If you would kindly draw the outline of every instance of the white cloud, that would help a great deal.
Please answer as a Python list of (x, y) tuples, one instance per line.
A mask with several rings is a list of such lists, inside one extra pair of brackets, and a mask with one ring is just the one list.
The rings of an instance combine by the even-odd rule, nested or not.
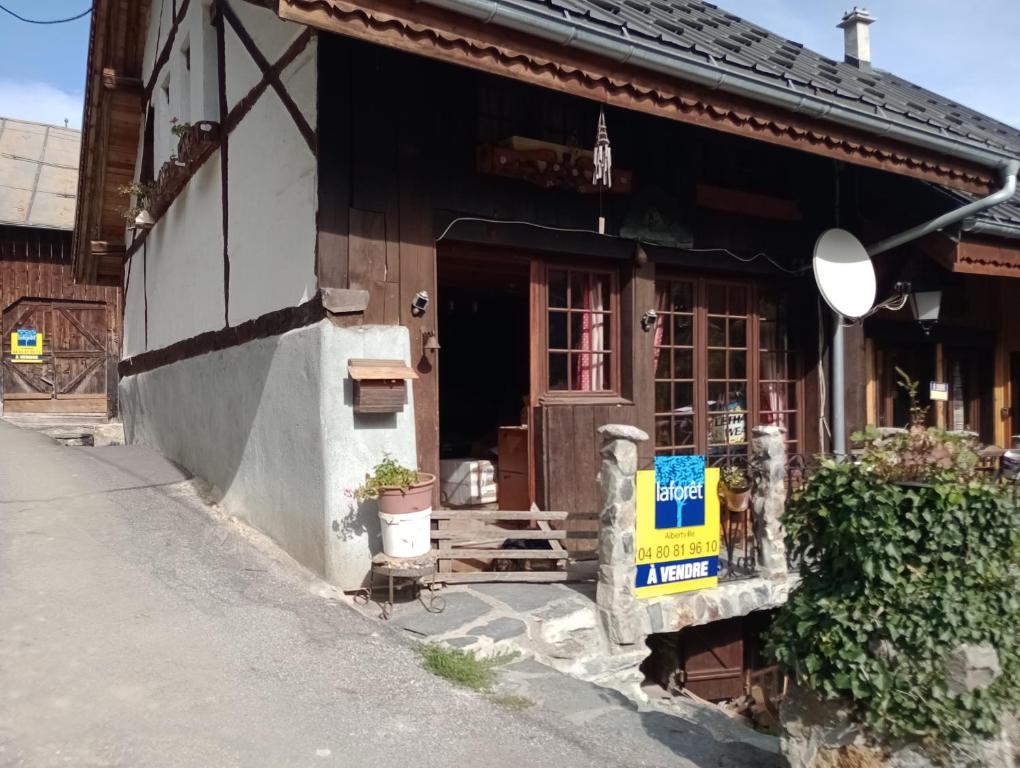
[(83, 106), (83, 96), (82, 92), (70, 93), (43, 82), (26, 82), (0, 79), (0, 116), (63, 126), (65, 118), (70, 128), (80, 129)]

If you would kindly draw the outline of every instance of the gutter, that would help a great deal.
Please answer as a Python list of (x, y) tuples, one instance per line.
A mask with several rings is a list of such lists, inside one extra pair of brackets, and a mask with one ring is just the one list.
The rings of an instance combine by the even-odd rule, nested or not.
[(979, 235), (986, 235), (1006, 238), (1011, 239), (1020, 239), (1020, 224), (1012, 224), (987, 221), (978, 219), (972, 222), (966, 222), (963, 226), (963, 231)]
[(1004, 148), (1001, 152), (980, 148), (966, 141), (910, 128), (894, 121), (857, 108), (832, 104), (809, 93), (797, 93), (740, 73), (722, 71), (709, 61), (703, 62), (682, 57), (665, 55), (651, 44), (635, 39), (620, 40), (615, 33), (576, 25), (566, 12), (561, 16), (545, 10), (522, 6), (512, 0), (420, 0), (431, 5), (482, 21), (529, 34), (568, 47), (608, 57), (622, 63), (630, 63), (660, 73), (813, 117), (825, 119), (879, 136), (886, 137), (997, 170), (1005, 168), (1011, 159)]

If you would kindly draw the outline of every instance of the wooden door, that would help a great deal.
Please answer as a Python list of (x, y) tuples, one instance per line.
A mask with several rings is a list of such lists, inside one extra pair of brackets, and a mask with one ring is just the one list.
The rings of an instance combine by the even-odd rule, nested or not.
[(681, 659), (684, 672), (684, 687), (703, 698), (712, 701), (736, 698), (744, 694), (744, 661), (743, 618), (735, 618), (710, 623), (706, 625), (688, 628), (681, 633)]
[[(4, 409), (8, 412), (75, 413), (107, 413), (107, 367), (109, 363), (107, 323), (107, 307), (103, 303), (69, 302), (26, 299), (16, 303), (3, 312), (2, 377)], [(16, 363), (11, 356), (11, 334), (21, 329), (33, 329), (43, 334), (43, 353), (41, 363)]]

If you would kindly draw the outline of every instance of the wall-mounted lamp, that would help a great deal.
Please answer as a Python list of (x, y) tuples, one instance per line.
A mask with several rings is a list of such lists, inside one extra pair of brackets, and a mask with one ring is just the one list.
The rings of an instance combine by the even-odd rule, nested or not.
[(423, 353), (436, 352), (441, 349), (436, 332), (429, 330), (422, 330), (423, 346)]
[(924, 331), (926, 335), (930, 334), (939, 319), (942, 297), (942, 290), (932, 290), (930, 291), (916, 291), (911, 293), (910, 300), (914, 316)]
[(641, 327), (644, 332), (648, 332), (654, 328), (657, 320), (657, 312), (653, 309), (648, 309), (643, 315), (641, 321)]
[(412, 301), (411, 308), (412, 315), (416, 317), (420, 317), (425, 314), (430, 300), (427, 291), (421, 290), (417, 292)]
[(896, 309), (902, 308), (908, 299), (914, 316), (926, 335), (929, 335), (939, 320), (942, 296), (942, 290), (937, 289), (924, 291), (917, 291), (911, 283), (906, 281), (901, 281), (894, 284), (894, 291), (902, 298)]
[(640, 241), (635, 244), (634, 255), (634, 261), (637, 266), (642, 267), (646, 265), (648, 261), (648, 255)]
[(136, 216), (134, 219), (134, 228), (142, 230), (148, 230), (153, 228), (156, 222), (149, 211), (143, 208)]

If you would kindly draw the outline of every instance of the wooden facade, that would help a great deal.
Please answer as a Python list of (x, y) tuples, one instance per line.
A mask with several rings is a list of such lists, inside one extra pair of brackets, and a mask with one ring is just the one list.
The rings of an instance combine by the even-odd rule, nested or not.
[[(598, 105), (445, 64), (432, 62), (333, 36), (320, 35), (320, 181), (318, 274), (321, 287), (368, 291), (368, 308), (354, 322), (406, 325), (410, 332), (419, 463), (433, 473), (450, 448), (444, 444), (443, 390), (452, 375), (469, 378), (464, 397), (500, 399), (509, 373), (487, 376), (485, 368), (501, 365), (476, 343), (478, 368), (474, 376), (452, 361), (451, 328), (441, 319), (473, 283), (476, 303), (500, 301), (491, 286), (526, 282), (523, 318), (511, 307), (502, 313), (518, 318), (511, 334), (498, 316), (485, 316), (493, 329), (492, 343), (528, 370), (516, 411), (507, 407), (503, 426), (526, 424), (532, 440), (531, 501), (543, 508), (587, 512), (598, 506), (599, 426), (615, 422), (637, 424), (654, 437), (642, 450), (642, 463), (650, 465), (664, 418), (655, 392), (673, 384), (656, 376), (657, 331), (642, 322), (669, 280), (696, 280), (700, 286), (736, 285), (753, 301), (773, 290), (785, 295), (798, 319), (790, 331), (797, 340), (789, 374), (793, 451), (818, 452), (817, 297), (803, 258), (820, 228), (831, 224), (833, 169), (831, 163), (793, 152), (620, 111), (607, 112), (617, 162), (634, 171), (634, 194), (588, 195), (485, 174), (475, 164), (479, 146), (517, 134), (548, 142), (589, 141), (594, 129)], [(578, 311), (550, 304), (550, 274), (605, 275), (611, 300), (597, 311), (611, 328), (602, 349), (608, 381), (603, 388), (581, 392), (553, 380), (553, 368), (574, 370), (577, 351), (552, 342), (550, 327), (563, 312), (576, 324)], [(744, 356), (746, 368), (718, 381), (749, 380), (745, 420), (765, 410), (759, 396), (759, 356), (769, 354), (756, 339), (733, 341), (740, 350), (713, 349), (707, 336), (718, 321), (706, 307), (698, 317), (697, 402), (708, 398), (709, 365), (719, 354)], [(751, 305), (718, 318), (750, 333), (761, 325)], [(700, 427), (690, 450), (725, 454)], [(433, 300), (424, 314), (412, 310), (413, 297), (424, 290)], [(614, 236), (604, 237), (593, 232), (601, 210)], [(628, 228), (642, 232), (645, 247), (617, 233)], [(441, 350), (428, 353), (424, 339), (437, 336)], [(514, 335), (530, 341), (523, 353), (513, 344)], [(471, 411), (462, 398), (446, 405)], [(515, 260), (525, 265), (520, 272), (506, 265)], [(670, 452), (670, 444), (659, 442), (658, 452)], [(669, 163), (658, 156), (671, 146)]]
[[(0, 225), (0, 309), (2, 313), (2, 375), (0, 394), (4, 413), (82, 413), (112, 415), (117, 411), (117, 361), (119, 356), (122, 321), (121, 290), (115, 287), (75, 284), (71, 271), (71, 233), (67, 231)], [(11, 334), (20, 329), (32, 329), (44, 334), (44, 348), (41, 363), (17, 363), (11, 357)]]

